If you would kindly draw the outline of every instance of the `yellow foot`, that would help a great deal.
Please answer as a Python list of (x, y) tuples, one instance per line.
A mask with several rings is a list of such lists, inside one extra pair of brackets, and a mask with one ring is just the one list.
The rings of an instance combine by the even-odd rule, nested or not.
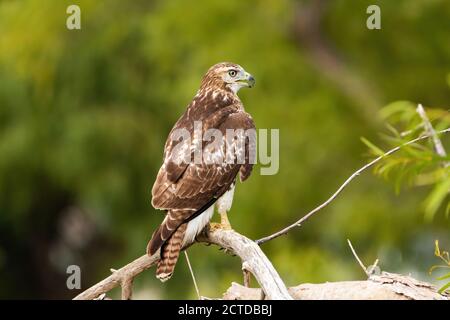
[(227, 230), (232, 230), (230, 223), (226, 214), (220, 214), (221, 216), (221, 221), (222, 222), (218, 223), (211, 222), (209, 226), (211, 231), (212, 230), (220, 229)]

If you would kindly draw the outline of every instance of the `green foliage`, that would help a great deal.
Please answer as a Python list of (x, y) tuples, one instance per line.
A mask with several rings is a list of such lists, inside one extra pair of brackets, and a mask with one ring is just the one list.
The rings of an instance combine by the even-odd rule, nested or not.
[[(380, 135), (386, 143), (388, 150), (402, 145), (401, 150), (385, 158), (375, 166), (375, 174), (395, 182), (395, 191), (400, 192), (401, 185), (427, 187), (431, 190), (423, 203), (426, 220), (431, 221), (438, 210), (444, 205), (447, 209), (445, 214), (448, 216), (449, 203), (447, 198), (450, 187), (450, 169), (447, 164), (450, 159), (450, 156), (443, 157), (436, 154), (435, 147), (431, 137), (425, 144), (421, 141), (412, 144), (404, 145), (405, 143), (427, 133), (424, 127), (423, 121), (417, 112), (415, 107), (411, 102), (399, 101), (390, 104), (381, 110), (381, 114), (386, 123), (387, 132)], [(450, 115), (446, 110), (434, 108), (426, 111), (434, 128), (438, 131), (450, 127)], [(362, 140), (368, 147), (373, 156), (380, 156), (386, 152), (368, 140), (364, 138)]]
[[(436, 265), (432, 266), (429, 271), (430, 275), (437, 269), (445, 269), (449, 271), (450, 269), (450, 259), (449, 252), (447, 251), (441, 251), (439, 247), (439, 242), (437, 239), (435, 242), (435, 256), (441, 259), (444, 263), (445, 264)], [(450, 272), (449, 272), (435, 279), (440, 280), (447, 280), (448, 282), (442, 286), (439, 290), (440, 294), (447, 290), (448, 291), (450, 287)]]

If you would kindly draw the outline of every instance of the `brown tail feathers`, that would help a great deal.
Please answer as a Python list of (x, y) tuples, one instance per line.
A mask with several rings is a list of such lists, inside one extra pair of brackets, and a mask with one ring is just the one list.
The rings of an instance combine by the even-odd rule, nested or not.
[(164, 220), (159, 227), (154, 233), (147, 247), (147, 252), (150, 256), (156, 253), (158, 249), (162, 247), (164, 244), (177, 229), (183, 222), (185, 220), (184, 217), (186, 214), (186, 212), (181, 210), (169, 210)]
[(161, 258), (157, 266), (156, 273), (156, 277), (163, 282), (167, 281), (172, 275), (174, 271), (182, 246), (185, 233), (187, 226), (186, 222), (178, 227), (178, 228), (163, 245), (161, 248)]
[(147, 254), (151, 256), (154, 254), (161, 248), (161, 252), (160, 254), (161, 258), (158, 264), (156, 274), (157, 278), (163, 281), (168, 280), (171, 276), (175, 267), (183, 243), (185, 232), (187, 227), (187, 223), (184, 223), (186, 215), (191, 213), (184, 210), (169, 210), (166, 217), (159, 227), (154, 233), (147, 246)]

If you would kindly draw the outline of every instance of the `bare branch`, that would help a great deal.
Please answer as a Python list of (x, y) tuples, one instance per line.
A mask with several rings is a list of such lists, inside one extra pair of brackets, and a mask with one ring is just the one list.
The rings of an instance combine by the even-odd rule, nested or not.
[[(418, 104), (416, 111), (420, 116), (421, 117), (426, 131), (428, 135), (432, 138), (435, 150), (435, 151), (438, 155), (442, 157), (446, 157), (447, 155), (442, 143), (431, 123), (427, 116), (425, 111), (422, 105)], [(447, 161), (444, 165), (446, 167), (450, 165)]]
[(367, 272), (369, 275), (369, 276), (373, 274), (371, 273), (374, 273), (376, 269), (379, 262), (379, 259), (377, 258), (374, 263), (374, 264), (368, 267)]
[(358, 263), (361, 267), (367, 276), (369, 277), (370, 275), (367, 270), (367, 269), (360, 259), (353, 247), (349, 239), (347, 239), (348, 244), (354, 256)]
[(197, 295), (199, 300), (201, 300), (201, 296), (199, 290), (194, 273), (188, 256), (187, 250), (184, 251), (184, 252), (186, 260), (194, 285)]
[[(288, 289), (292, 297), (297, 300), (397, 300), (449, 300), (448, 296), (444, 294), (439, 294), (434, 286), (428, 283), (418, 281), (410, 277), (386, 272), (384, 272), (380, 275), (372, 275), (367, 281), (355, 281), (329, 282), (321, 284), (302, 284)], [(223, 299), (228, 300), (259, 300), (261, 296), (261, 290), (257, 288), (249, 288), (233, 282), (231, 286), (223, 295)]]
[(81, 293), (74, 298), (76, 300), (90, 300), (94, 299), (118, 286), (122, 284), (125, 279), (132, 278), (136, 277), (140, 273), (154, 265), (159, 259), (159, 251), (152, 256), (144, 255), (111, 274), (111, 275), (95, 285)]
[[(426, 134), (407, 142), (388, 151), (382, 155), (376, 158), (359, 169), (352, 174), (337, 190), (334, 194), (323, 203), (309, 212), (301, 218), (292, 224), (277, 232), (269, 236), (260, 239), (256, 241), (257, 244), (261, 244), (286, 234), (293, 228), (298, 227), (312, 216), (322, 209), (328, 205), (340, 194), (349, 183), (367, 169), (371, 167), (378, 162), (383, 159), (398, 151), (404, 147), (425, 139), (432, 137), (430, 134)], [(446, 133), (450, 132), (450, 128), (448, 128), (434, 133), (439, 134)]]
[[(240, 257), (246, 269), (254, 275), (268, 299), (275, 300), (279, 300), (284, 299), (288, 300), (292, 299), (288, 292), (286, 287), (274, 267), (256, 243), (249, 239), (232, 230), (214, 229), (210, 229), (200, 235), (198, 241), (204, 242), (208, 244), (215, 244)], [(152, 256), (144, 255), (123, 267), (113, 272), (110, 276), (78, 295), (73, 299), (80, 300), (89, 300), (94, 299), (120, 285), (122, 286), (122, 298), (127, 299), (131, 298), (131, 287), (132, 281), (136, 276), (152, 266), (160, 259), (159, 251)]]
[(200, 237), (198, 240), (217, 245), (227, 250), (240, 257), (246, 270), (252, 273), (269, 300), (282, 300), (284, 299), (291, 300), (292, 298), (289, 294), (285, 285), (270, 261), (255, 242), (244, 236), (232, 230), (212, 229), (206, 233), (206, 238)]

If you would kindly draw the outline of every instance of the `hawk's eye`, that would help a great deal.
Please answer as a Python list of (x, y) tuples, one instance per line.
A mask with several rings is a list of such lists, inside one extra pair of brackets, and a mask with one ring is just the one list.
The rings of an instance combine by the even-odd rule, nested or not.
[(237, 71), (235, 70), (231, 70), (227, 73), (231, 76), (229, 77), (235, 77), (237, 75)]

